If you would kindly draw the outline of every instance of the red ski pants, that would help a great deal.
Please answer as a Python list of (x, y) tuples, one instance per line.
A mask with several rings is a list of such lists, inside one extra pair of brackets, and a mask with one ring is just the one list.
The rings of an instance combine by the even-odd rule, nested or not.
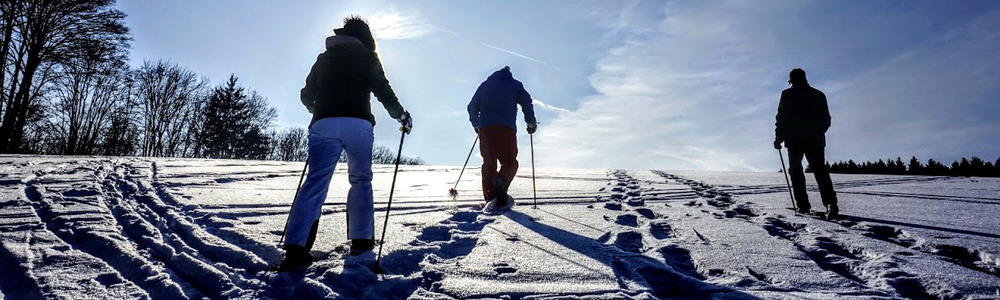
[[(482, 171), (482, 187), (484, 199), (488, 201), (493, 198), (493, 183), (494, 177), (498, 174), (502, 176), (509, 187), (512, 180), (516, 174), (518, 168), (517, 153), (517, 145), (516, 134), (514, 130), (505, 126), (499, 125), (490, 125), (483, 128), (479, 131), (480, 141), (480, 152), (483, 159)], [(500, 165), (499, 172), (497, 168), (498, 161)]]

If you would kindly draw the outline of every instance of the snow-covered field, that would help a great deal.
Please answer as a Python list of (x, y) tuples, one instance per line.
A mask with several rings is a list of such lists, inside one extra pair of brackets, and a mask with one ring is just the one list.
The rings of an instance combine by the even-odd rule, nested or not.
[[(844, 220), (833, 222), (793, 214), (782, 174), (653, 170), (537, 170), (538, 208), (532, 208), (531, 166), (524, 164), (510, 191), (520, 201), (513, 211), (500, 216), (480, 215), (478, 169), (465, 170), (457, 202), (446, 196), (458, 175), (459, 167), (423, 166), (401, 167), (382, 262), (390, 274), (381, 279), (361, 268), (343, 267), (346, 239), (344, 204), (348, 180), (341, 168), (335, 176), (313, 253), (318, 258), (301, 282), (281, 288), (272, 284), (267, 268), (281, 259), (277, 246), (302, 164), (284, 162), (135, 158), (0, 156), (0, 299), (151, 298), (155, 299), (226, 298), (523, 298), (527, 299), (572, 298), (610, 299), (695, 298), (835, 299), (948, 298), (1000, 299), (1000, 179), (943, 177), (834, 175)], [(380, 234), (393, 166), (375, 166), (376, 232)], [(812, 192), (813, 207), (820, 208), (818, 193)]]

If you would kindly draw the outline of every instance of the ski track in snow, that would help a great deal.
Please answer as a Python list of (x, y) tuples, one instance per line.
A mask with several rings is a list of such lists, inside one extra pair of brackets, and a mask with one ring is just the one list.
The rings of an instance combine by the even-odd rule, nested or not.
[[(718, 218), (743, 220), (762, 226), (770, 235), (790, 241), (820, 267), (872, 290), (870, 296), (896, 296), (918, 299), (962, 299), (963, 295), (945, 284), (934, 280), (929, 280), (899, 269), (892, 255), (910, 256), (914, 254), (905, 251), (889, 254), (839, 241), (833, 236), (821, 229), (810, 230), (809, 225), (790, 220), (782, 215), (769, 216), (756, 210), (748, 203), (737, 203), (731, 194), (762, 194), (760, 187), (719, 189), (711, 185), (655, 170), (656, 175), (688, 185), (700, 196), (702, 201), (691, 201), (683, 204), (690, 207), (700, 207), (704, 204), (715, 209), (715, 212), (702, 210)], [(978, 250), (972, 250), (957, 246), (931, 243), (892, 226), (868, 224), (846, 215), (844, 219), (828, 221), (858, 232), (864, 236), (888, 242), (913, 250), (937, 256), (944, 261), (994, 276), (1000, 276), (996, 262), (991, 260), (992, 255)], [(840, 183), (840, 187), (863, 186), (941, 180), (941, 178), (886, 179), (873, 182), (858, 182)], [(757, 279), (767, 282), (766, 276), (747, 267), (748, 272)], [(769, 193), (787, 193), (787, 187), (778, 188), (766, 188)]]
[[(155, 299), (414, 298), (496, 298), (523, 299), (578, 298), (608, 299), (699, 298), (753, 299), (758, 298), (866, 298), (958, 299), (991, 297), (991, 290), (961, 291), (918, 263), (939, 263), (966, 270), (994, 282), (1000, 275), (997, 248), (976, 249), (925, 238), (905, 228), (860, 217), (829, 221), (771, 210), (741, 198), (787, 192), (785, 185), (711, 185), (662, 171), (608, 171), (606, 176), (543, 174), (537, 180), (589, 182), (587, 186), (607, 185), (599, 189), (585, 191), (556, 187), (540, 192), (539, 207), (583, 209), (595, 217), (553, 214), (544, 209), (533, 210), (524, 200), (512, 211), (498, 217), (480, 214), (478, 199), (445, 200), (440, 197), (402, 195), (393, 209), (394, 218), (432, 214), (446, 216), (428, 221), (395, 221), (412, 231), (412, 240), (390, 244), (381, 262), (389, 274), (380, 277), (357, 265), (343, 265), (347, 244), (334, 245), (329, 252), (320, 252), (301, 280), (281, 286), (266, 269), (280, 260), (282, 253), (273, 243), (282, 231), (269, 229), (264, 240), (240, 228), (261, 225), (260, 218), (282, 218), (287, 214), (287, 202), (189, 203), (192, 193), (176, 193), (180, 189), (218, 189), (229, 184), (297, 177), (299, 172), (237, 170), (253, 162), (233, 162), (235, 170), (160, 174), (159, 160), (131, 158), (0, 160), (0, 223), (0, 299), (81, 298)], [(941, 177), (897, 177), (835, 182), (839, 193), (876, 197), (896, 197), (981, 204), (1000, 204), (1000, 198), (844, 189), (949, 180)], [(740, 257), (712, 257), (718, 253), (748, 253), (731, 238), (743, 234), (797, 253), (789, 257), (773, 257), (777, 263), (822, 274), (799, 280), (794, 272)], [(512, 257), (492, 259), (484, 249), (527, 249), (566, 268), (586, 271), (555, 279), (549, 270), (533, 269)], [(331, 201), (324, 205), (323, 216), (344, 215), (344, 203)], [(798, 285), (796, 280), (826, 282), (825, 286)], [(435, 187), (425, 183), (410, 185), (411, 192)], [(384, 203), (376, 201), (377, 213), (384, 213)], [(986, 233), (965, 231), (989, 238), (1000, 238)], [(444, 167), (423, 172), (451, 172)], [(473, 188), (479, 178), (470, 175)], [(497, 286), (483, 288), (482, 281)], [(263, 184), (258, 191), (273, 189)]]

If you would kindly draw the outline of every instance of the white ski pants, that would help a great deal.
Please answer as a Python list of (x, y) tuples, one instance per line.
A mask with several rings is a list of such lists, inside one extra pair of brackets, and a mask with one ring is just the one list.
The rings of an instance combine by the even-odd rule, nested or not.
[(314, 222), (318, 222), (322, 208), (327, 196), (331, 179), (342, 150), (346, 152), (350, 187), (347, 198), (348, 228), (348, 239), (372, 239), (374, 235), (374, 217), (371, 162), (374, 136), (372, 123), (364, 119), (348, 117), (333, 117), (319, 120), (310, 127), (308, 138), (308, 174), (291, 210), (286, 237), (286, 244), (293, 244), (301, 246), (310, 246), (315, 237), (310, 237), (310, 232)]

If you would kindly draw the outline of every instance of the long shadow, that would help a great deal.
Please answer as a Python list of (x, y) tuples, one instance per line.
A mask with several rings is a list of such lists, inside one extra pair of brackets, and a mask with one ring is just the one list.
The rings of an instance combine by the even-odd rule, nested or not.
[[(899, 193), (887, 192), (859, 191), (838, 191), (839, 193), (850, 194), (854, 194), (874, 196), (891, 197), (907, 199), (913, 199), (934, 200), (973, 203), (979, 204), (1000, 205), (1000, 199), (990, 198), (969, 197), (955, 196), (945, 196), (922, 194)], [(973, 200), (975, 199), (984, 199), (982, 200)]]
[[(636, 253), (627, 252), (612, 246), (607, 246), (595, 240), (555, 227), (534, 221), (532, 217), (516, 211), (511, 211), (503, 215), (511, 220), (565, 247), (575, 251), (607, 266), (614, 272), (620, 288), (626, 288), (624, 279), (636, 282), (644, 282), (652, 291), (655, 296), (661, 298), (676, 298), (680, 297), (705, 299), (724, 294), (728, 297), (751, 299), (759, 299), (751, 295), (725, 287), (713, 285), (684, 274), (673, 266), (644, 255)], [(678, 254), (676, 249), (664, 253)], [(670, 257), (672, 262), (678, 261)]]
[(918, 228), (947, 232), (970, 235), (991, 238), (1000, 239), (1000, 234), (996, 234), (967, 230), (919, 224), (887, 220), (874, 219), (870, 218), (854, 216), (845, 216), (844, 217), (850, 220), (884, 224)]

